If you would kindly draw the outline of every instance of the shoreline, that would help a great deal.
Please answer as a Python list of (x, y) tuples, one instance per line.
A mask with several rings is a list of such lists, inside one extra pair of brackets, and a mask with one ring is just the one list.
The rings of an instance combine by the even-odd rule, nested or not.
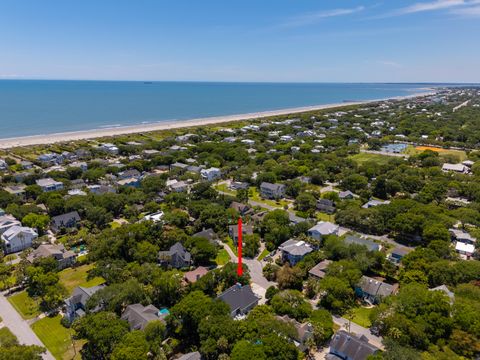
[(396, 100), (402, 100), (432, 95), (437, 92), (433, 89), (428, 89), (431, 90), (410, 95), (379, 99), (328, 104), (274, 110), (232, 115), (227, 115), (176, 121), (166, 121), (153, 123), (100, 128), (95, 129), (70, 132), (34, 135), (0, 139), (0, 149), (7, 149), (17, 147), (36, 145), (46, 145), (63, 142), (94, 139), (98, 138), (147, 132), (194, 127), (217, 124), (228, 123), (237, 121), (254, 120), (268, 117), (302, 113), (306, 112), (337, 108), (365, 104), (369, 104), (381, 101)]

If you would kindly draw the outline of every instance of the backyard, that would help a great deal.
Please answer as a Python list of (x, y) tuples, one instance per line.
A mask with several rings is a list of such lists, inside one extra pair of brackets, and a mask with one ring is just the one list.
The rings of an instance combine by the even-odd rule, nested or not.
[(353, 322), (363, 327), (368, 328), (371, 326), (371, 322), (369, 317), (372, 312), (374, 308), (372, 307), (368, 308), (364, 307), (357, 307), (353, 309), (352, 310), (351, 316), (345, 316), (345, 318), (349, 319)]
[(104, 279), (97, 277), (87, 281), (88, 272), (94, 267), (94, 264), (87, 264), (78, 267), (65, 269), (60, 272), (59, 271), (60, 283), (64, 285), (70, 295), (74, 289), (79, 286), (86, 287), (92, 287), (104, 283)]
[(221, 249), (218, 253), (216, 258), (215, 259), (216, 264), (219, 265), (224, 265), (230, 261), (230, 257), (228, 253), (225, 249)]

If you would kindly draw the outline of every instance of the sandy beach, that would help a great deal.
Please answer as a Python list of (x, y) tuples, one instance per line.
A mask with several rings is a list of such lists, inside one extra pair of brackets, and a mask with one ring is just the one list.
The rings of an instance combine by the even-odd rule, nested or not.
[(72, 132), (57, 133), (0, 139), (0, 149), (5, 149), (24, 146), (46, 144), (51, 144), (61, 142), (90, 139), (120, 135), (155, 131), (208, 125), (226, 123), (237, 121), (258, 119), (273, 116), (293, 114), (326, 109), (332, 109), (345, 106), (374, 103), (374, 102), (390, 100), (399, 100), (419, 97), (436, 94), (434, 91), (430, 91), (406, 96), (392, 97), (393, 98), (349, 102), (293, 108), (269, 111), (203, 118), (175, 121), (167, 121), (155, 123), (143, 124), (96, 129)]

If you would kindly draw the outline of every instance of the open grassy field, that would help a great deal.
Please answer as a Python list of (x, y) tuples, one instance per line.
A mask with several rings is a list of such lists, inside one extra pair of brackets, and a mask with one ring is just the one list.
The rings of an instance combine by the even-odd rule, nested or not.
[(70, 295), (74, 289), (79, 286), (86, 287), (92, 287), (104, 283), (104, 278), (96, 277), (92, 279), (87, 281), (88, 272), (95, 266), (92, 264), (88, 264), (73, 268), (69, 268), (62, 270), (59, 274), (60, 279), (59, 282), (65, 286)]
[(406, 152), (410, 155), (415, 155), (427, 150), (430, 150), (438, 153), (440, 158), (445, 157), (453, 156), (457, 158), (459, 162), (463, 161), (467, 159), (467, 155), (465, 151), (462, 150), (446, 149), (438, 147), (422, 146), (417, 146), (415, 147), (411, 145), (407, 147)]
[(215, 263), (218, 265), (224, 265), (230, 261), (230, 257), (228, 253), (225, 249), (221, 249), (218, 253), (216, 258), (215, 259)]
[(11, 296), (7, 298), (8, 300), (21, 316), (25, 319), (31, 319), (37, 317), (40, 313), (39, 306), (37, 302), (28, 295), (26, 291), (23, 291)]
[[(351, 318), (351, 321), (361, 326), (368, 328), (371, 326), (371, 322), (369, 318), (369, 316), (373, 310), (373, 308), (358, 307), (353, 309), (353, 314)], [(345, 317), (348, 318), (350, 317)]]
[[(31, 325), (32, 329), (39, 338), (45, 345), (55, 358), (60, 360), (73, 359), (81, 359), (79, 351), (83, 345), (84, 341), (74, 340), (72, 344), (71, 333), (73, 334), (73, 330), (65, 328), (61, 323), (61, 316), (59, 315), (53, 317), (46, 317), (38, 321)], [(75, 343), (75, 349), (73, 348)]]
[(384, 165), (388, 163), (391, 160), (396, 158), (390, 156), (377, 154), (365, 153), (360, 153), (349, 157), (359, 165), (361, 165), (367, 162), (372, 162), (376, 163), (380, 165)]

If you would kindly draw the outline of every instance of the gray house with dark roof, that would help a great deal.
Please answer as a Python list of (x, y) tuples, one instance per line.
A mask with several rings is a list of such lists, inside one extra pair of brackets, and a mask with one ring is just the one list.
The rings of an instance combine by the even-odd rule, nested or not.
[(59, 269), (63, 269), (73, 265), (76, 260), (76, 254), (73, 252), (65, 249), (65, 247), (61, 244), (41, 244), (38, 248), (34, 250), (28, 255), (27, 259), (30, 263), (34, 263), (38, 259), (53, 257), (57, 262), (57, 264)]
[(311, 323), (305, 322), (306, 323), (301, 323), (294, 319), (293, 319), (286, 315), (282, 316), (276, 316), (277, 319), (283, 322), (291, 325), (294, 327), (295, 331), (291, 340), (292, 340), (295, 345), (299, 350), (303, 352), (309, 348), (306, 344), (308, 339), (313, 338), (314, 334), (314, 329)]
[(218, 236), (212, 228), (208, 228), (210, 229), (205, 229), (199, 232), (192, 235), (194, 237), (199, 237), (207, 239), (210, 242), (214, 244), (218, 241)]
[(170, 266), (177, 269), (186, 267), (190, 266), (192, 262), (191, 255), (184, 247), (180, 242), (176, 242), (168, 251), (159, 251), (159, 261), (161, 265), (166, 266)]
[(376, 243), (373, 241), (366, 239), (358, 237), (358, 236), (349, 235), (345, 238), (344, 242), (347, 244), (354, 244), (364, 246), (370, 251), (380, 251), (381, 249), (381, 245)]
[(304, 241), (294, 240), (296, 239), (291, 239), (286, 241), (279, 246), (279, 250), (281, 251), (282, 255), (282, 261), (288, 261), (290, 264), (292, 266), (296, 264), (301, 260), (308, 254), (314, 250), (312, 246)]
[(364, 336), (358, 337), (343, 330), (339, 330), (333, 337), (330, 344), (330, 354), (326, 358), (331, 360), (335, 359), (352, 360), (366, 360), (371, 355), (373, 355), (379, 351), (379, 348), (369, 343), (367, 338)]
[(391, 285), (375, 279), (363, 275), (355, 289), (357, 296), (361, 297), (365, 300), (373, 304), (377, 304), (384, 298), (395, 293), (399, 287), (396, 285)]
[(286, 186), (283, 184), (277, 184), (279, 183), (274, 184), (266, 182), (262, 182), (260, 186), (260, 192), (262, 197), (268, 199), (280, 199), (284, 197), (285, 195)]
[(335, 204), (332, 200), (326, 199), (319, 199), (318, 201), (317, 199), (316, 208), (321, 212), (323, 212), (329, 214), (333, 214), (336, 210)]
[(216, 298), (223, 301), (230, 307), (230, 313), (231, 317), (236, 318), (234, 317), (245, 315), (258, 304), (259, 299), (253, 292), (249, 284), (244, 286), (240, 284), (236, 284), (225, 291)]
[(144, 330), (149, 322), (159, 320), (164, 321), (165, 317), (168, 316), (168, 313), (161, 313), (160, 310), (153, 305), (144, 306), (140, 304), (132, 304), (127, 306), (121, 316), (121, 320), (127, 320), (130, 326), (130, 330)]
[(74, 289), (73, 295), (65, 300), (65, 317), (71, 322), (77, 318), (85, 315), (86, 311), (86, 305), (88, 300), (98, 291), (105, 287), (105, 285), (97, 285), (99, 286), (89, 287), (90, 288), (80, 287), (80, 286)]
[(68, 213), (56, 216), (52, 218), (52, 225), (51, 227), (54, 232), (59, 232), (63, 227), (64, 229), (76, 227), (77, 223), (81, 221), (81, 219), (77, 211), (73, 211)]

